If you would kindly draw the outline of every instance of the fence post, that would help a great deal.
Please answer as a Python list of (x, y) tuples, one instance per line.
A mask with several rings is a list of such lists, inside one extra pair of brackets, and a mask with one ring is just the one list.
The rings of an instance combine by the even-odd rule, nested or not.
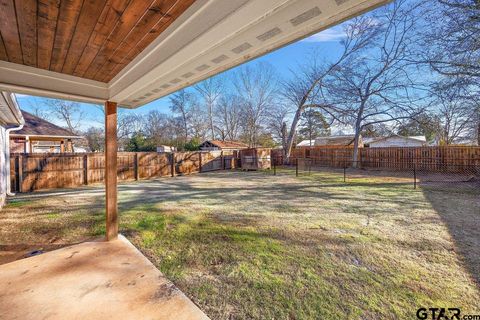
[(346, 165), (344, 162), (343, 171), (343, 182), (346, 183)]
[(276, 162), (274, 159), (273, 164), (274, 175), (276, 175)]
[(173, 151), (171, 154), (170, 160), (171, 158), (171, 176), (174, 177), (175, 177), (175, 154)]
[(413, 167), (414, 179), (414, 188), (415, 190), (417, 186), (416, 179), (417, 181), (416, 176), (416, 165), (415, 163)]
[(21, 155), (19, 155), (18, 160), (18, 192), (21, 193), (23, 188), (22, 189), (23, 181), (23, 156)]
[(224, 155), (223, 151), (221, 151), (221, 169), (224, 170), (225, 170), (225, 166)]
[(203, 152), (199, 151), (199, 173), (203, 172), (202, 171), (202, 153)]
[(134, 157), (134, 178), (137, 182), (139, 179), (139, 174), (138, 157), (138, 152), (135, 152)]
[(85, 154), (83, 158), (84, 174), (84, 184), (87, 185), (88, 185), (88, 154)]
[(295, 162), (296, 164), (296, 175), (298, 178), (298, 157), (297, 157)]

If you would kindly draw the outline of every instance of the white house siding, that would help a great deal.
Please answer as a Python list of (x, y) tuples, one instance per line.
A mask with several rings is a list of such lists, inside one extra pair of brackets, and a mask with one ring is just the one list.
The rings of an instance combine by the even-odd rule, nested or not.
[(371, 148), (390, 147), (420, 147), (424, 145), (424, 142), (412, 139), (410, 139), (399, 137), (390, 137), (392, 138), (388, 138), (376, 141), (370, 142), (369, 145)]
[(0, 208), (2, 208), (5, 203), (7, 189), (7, 185), (6, 156), (6, 131), (4, 127), (0, 126)]

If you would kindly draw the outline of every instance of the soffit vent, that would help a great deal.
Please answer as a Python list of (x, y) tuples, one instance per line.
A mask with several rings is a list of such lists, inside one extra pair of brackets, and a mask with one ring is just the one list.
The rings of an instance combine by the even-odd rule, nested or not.
[(194, 75), (194, 73), (190, 72), (186, 73), (181, 76), (184, 78), (188, 78)]
[(282, 31), (280, 28), (276, 27), (272, 29), (258, 36), (257, 35), (257, 39), (261, 41), (265, 41), (283, 32)]
[(176, 78), (170, 81), (172, 84), (180, 83), (182, 80), (178, 78)]
[(317, 7), (315, 7), (301, 14), (290, 20), (290, 21), (293, 26), (297, 26), (321, 14), (321, 12), (319, 8)]
[(236, 47), (231, 50), (232, 52), (238, 54), (252, 47), (252, 45), (250, 43), (246, 42)]
[(171, 86), (169, 85), (171, 84), (165, 84), (161, 86), (160, 87), (160, 88), (165, 89)]
[(212, 62), (217, 64), (229, 58), (227, 57), (229, 56), (223, 55), (221, 55), (211, 60)]
[(336, 4), (339, 5), (340, 5), (349, 1), (350, 0), (335, 0)]
[(210, 66), (206, 64), (204, 64), (202, 65), (197, 67), (196, 70), (199, 71), (203, 71), (209, 68)]

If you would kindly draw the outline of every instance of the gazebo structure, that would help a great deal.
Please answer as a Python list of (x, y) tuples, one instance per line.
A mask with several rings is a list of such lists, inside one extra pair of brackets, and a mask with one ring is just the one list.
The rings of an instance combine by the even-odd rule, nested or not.
[[(117, 185), (117, 107), (135, 108), (195, 83), (302, 38), (320, 31), (388, 2), (384, 0), (175, 0), (168, 1), (152, 0), (87, 0), (25, 1), (0, 0), (0, 91), (11, 92), (105, 105), (106, 159), (106, 242), (80, 244), (81, 250), (53, 252), (24, 260), (34, 259), (38, 262), (48, 256), (66, 261), (62, 255), (69, 251), (74, 256), (94, 259), (106, 274), (111, 266), (101, 265), (109, 259), (115, 259), (115, 249), (126, 258), (134, 257), (124, 239), (108, 242), (118, 238)], [(0, 297), (8, 290), (9, 302), (0, 302), (0, 319), (27, 318), (34, 313), (14, 313), (15, 303), (25, 303), (24, 308), (46, 313), (56, 310), (47, 304), (48, 299), (19, 297), (15, 301), (11, 294), (29, 286), (24, 277), (28, 275), (14, 272), (27, 266), (19, 264), (9, 271), (0, 270), (0, 277), (8, 273), (11, 285), (17, 287), (16, 291), (0, 288)], [(100, 304), (89, 304), (87, 300), (80, 306), (91, 309), (92, 313), (75, 313), (72, 308), (56, 308), (68, 314), (56, 314), (57, 318), (75, 318), (77, 314), (111, 318), (126, 308), (121, 302), (129, 298), (102, 290), (96, 297), (107, 302), (110, 314), (95, 313), (93, 308)], [(164, 311), (152, 307), (145, 313), (157, 319), (170, 318), (181, 319), (205, 317), (200, 311), (189, 314), (186, 310), (197, 308), (181, 299), (175, 302), (187, 307), (174, 309), (165, 304)], [(44, 265), (59, 270), (89, 270), (79, 268), (80, 261), (72, 265), (43, 261)], [(159, 287), (155, 294), (164, 302), (171, 296), (169, 286), (157, 281)], [(43, 269), (43, 276), (57, 277), (51, 269)], [(83, 273), (85, 281), (103, 281), (101, 276), (90, 278)], [(105, 261), (91, 253), (98, 249), (104, 256)], [(112, 271), (130, 270), (117, 266)], [(137, 255), (133, 263), (143, 263)], [(68, 279), (60, 284), (68, 287)], [(151, 270), (146, 263), (142, 270)], [(34, 261), (27, 269), (33, 271)], [(139, 313), (144, 309), (131, 307)], [(71, 306), (66, 298), (64, 306)], [(140, 299), (137, 304), (148, 303)], [(61, 301), (50, 302), (62, 305)]]

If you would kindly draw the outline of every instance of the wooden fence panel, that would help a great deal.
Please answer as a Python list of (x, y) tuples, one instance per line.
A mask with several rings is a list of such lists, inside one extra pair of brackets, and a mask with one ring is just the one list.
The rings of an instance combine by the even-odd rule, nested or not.
[(165, 176), (171, 175), (171, 171), (170, 160), (171, 155), (167, 153), (158, 153), (142, 152), (138, 154), (138, 173), (139, 179), (150, 179)]
[[(44, 189), (65, 188), (98, 183), (103, 183), (105, 178), (105, 159), (103, 153), (86, 153), (80, 154), (71, 153), (67, 154), (11, 154), (11, 184), (14, 192), (27, 192)], [(119, 152), (117, 156), (117, 176), (119, 181), (124, 181), (142, 179), (151, 179), (172, 175), (172, 167), (176, 174), (188, 174), (222, 169), (220, 152), (180, 152), (174, 154), (175, 162), (172, 166), (172, 154), (168, 153), (142, 152)]]
[[(460, 146), (446, 146), (442, 147), (395, 147), (373, 148), (360, 148), (357, 161), (360, 166), (366, 168), (381, 168), (404, 169), (410, 169), (414, 166), (420, 170), (437, 171), (447, 171), (451, 172), (464, 170), (476, 166), (480, 166), (480, 147)], [(312, 165), (318, 165), (336, 167), (350, 166), (353, 160), (353, 148), (334, 147), (325, 148), (322, 146), (313, 146), (293, 149), (291, 158), (296, 159), (308, 158), (312, 159)]]
[(202, 172), (206, 172), (210, 171), (221, 170), (222, 168), (222, 152), (220, 151), (211, 151), (209, 152), (202, 152)]

